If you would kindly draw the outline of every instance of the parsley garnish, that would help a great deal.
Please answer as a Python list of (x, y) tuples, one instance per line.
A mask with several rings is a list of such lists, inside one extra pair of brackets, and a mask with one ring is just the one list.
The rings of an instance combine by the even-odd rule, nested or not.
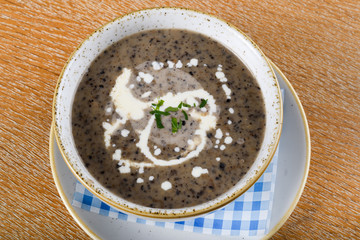
[(157, 126), (159, 129), (164, 128), (164, 127), (161, 121), (161, 115), (159, 114), (155, 114), (155, 118)]
[(165, 109), (165, 112), (170, 112), (168, 111), (172, 112), (176, 112), (180, 109), (177, 107), (169, 107)]
[(161, 120), (161, 115), (165, 115), (166, 116), (170, 114), (171, 113), (166, 112), (163, 112), (158, 109), (163, 105), (164, 101), (163, 100), (159, 100), (157, 104), (152, 104), (154, 110), (150, 112), (150, 114), (154, 114), (155, 116), (155, 118), (157, 126), (159, 129), (164, 128), (164, 127)]
[(184, 113), (185, 120), (188, 120), (188, 116), (186, 112), (183, 110), (182, 111), (183, 115)]
[(176, 118), (172, 117), (171, 119), (172, 127), (172, 132), (175, 133), (181, 128), (181, 122), (180, 125)]
[[(153, 110), (149, 113), (155, 116), (156, 124), (159, 129), (164, 128), (163, 123), (162, 125), (161, 115), (166, 116), (170, 115), (170, 112), (176, 112), (184, 107), (191, 108), (196, 106), (195, 102), (193, 106), (192, 106), (186, 103), (182, 102), (176, 107), (168, 107), (163, 111), (159, 111), (160, 107), (164, 104), (164, 100), (159, 100), (157, 104), (153, 103), (151, 104)], [(171, 120), (172, 132), (174, 133), (179, 132), (177, 131), (181, 129), (183, 122), (185, 125), (185, 121), (183, 121), (180, 118), (179, 121), (174, 117), (172, 117)], [(201, 99), (201, 104), (200, 102), (199, 108), (204, 108), (207, 103), (208, 99)], [(181, 110), (184, 116), (185, 120), (188, 120), (188, 114), (183, 110)]]
[(160, 106), (162, 106), (164, 102), (164, 100), (159, 100), (158, 104), (156, 104), (156, 110), (159, 110)]
[(154, 110), (149, 113), (151, 114), (156, 114), (163, 115), (167, 116), (171, 114), (167, 111), (164, 112), (159, 110)]
[(202, 108), (206, 105), (208, 100), (202, 99), (201, 100), (201, 105), (200, 103), (199, 107)]
[[(189, 104), (183, 103), (183, 106), (186, 107), (191, 108), (191, 106)], [(194, 106), (195, 108), (195, 103)]]

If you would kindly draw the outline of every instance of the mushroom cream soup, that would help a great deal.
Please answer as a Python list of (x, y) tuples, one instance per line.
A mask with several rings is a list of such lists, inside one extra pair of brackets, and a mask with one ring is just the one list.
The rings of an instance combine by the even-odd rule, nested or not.
[(206, 36), (192, 32), (172, 29), (146, 31), (135, 34), (116, 42), (99, 55), (92, 63), (78, 87), (72, 110), (72, 130), (77, 149), (85, 165), (91, 174), (109, 190), (127, 200), (147, 207), (173, 209), (197, 205), (214, 199), (234, 186), (246, 173), (256, 158), (262, 144), (265, 127), (265, 111), (263, 97), (257, 82), (241, 61), (225, 47)]

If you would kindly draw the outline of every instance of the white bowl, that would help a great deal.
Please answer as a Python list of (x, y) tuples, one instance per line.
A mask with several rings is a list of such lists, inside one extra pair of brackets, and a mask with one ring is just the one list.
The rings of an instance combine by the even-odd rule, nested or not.
[[(91, 192), (108, 204), (124, 212), (152, 219), (176, 219), (192, 217), (207, 213), (223, 206), (239, 196), (252, 186), (265, 170), (272, 158), (280, 138), (282, 123), (282, 106), (279, 85), (273, 71), (264, 55), (251, 39), (233, 26), (213, 16), (191, 10), (176, 8), (157, 8), (138, 11), (120, 17), (105, 25), (90, 35), (77, 49), (70, 57), (59, 78), (55, 92), (53, 106), (53, 119), (55, 126), (55, 135), (62, 154), (68, 166), (80, 182)], [(234, 53), (247, 67), (257, 80), (262, 92), (265, 103), (266, 117), (266, 128), (263, 142), (257, 158), (248, 172), (236, 185), (225, 193), (213, 200), (196, 206), (178, 209), (162, 209), (145, 207), (125, 200), (112, 193), (100, 184), (87, 170), (77, 151), (72, 134), (71, 114), (73, 101), (78, 85), (94, 59), (104, 50), (115, 42), (125, 37), (140, 31), (155, 29), (167, 29), (165, 28), (184, 29), (194, 31), (208, 36), (222, 44)]]

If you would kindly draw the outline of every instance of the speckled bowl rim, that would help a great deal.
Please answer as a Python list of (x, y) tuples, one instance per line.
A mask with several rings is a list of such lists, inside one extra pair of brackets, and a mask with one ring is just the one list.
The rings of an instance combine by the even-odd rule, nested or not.
[[(260, 168), (256, 170), (255, 176), (249, 181), (247, 181), (246, 185), (234, 193), (215, 204), (209, 207), (198, 210), (189, 211), (181, 213), (160, 213), (155, 211), (147, 212), (141, 211), (135, 208), (131, 208), (126, 205), (123, 205), (116, 203), (100, 194), (94, 189), (75, 171), (70, 163), (63, 144), (59, 135), (59, 127), (56, 121), (56, 101), (63, 75), (74, 56), (85, 42), (96, 33), (103, 30), (109, 25), (114, 22), (133, 14), (135, 14), (146, 11), (166, 9), (171, 10), (181, 10), (206, 15), (219, 21), (227, 25), (235, 30), (248, 40), (261, 55), (265, 61), (271, 73), (274, 83), (276, 86), (279, 99), (281, 96), (281, 91), (274, 71), (269, 61), (261, 50), (254, 41), (250, 39), (247, 35), (235, 26), (213, 15), (199, 11), (187, 8), (175, 7), (156, 7), (154, 8), (148, 8), (130, 12), (131, 13), (124, 14), (108, 22), (97, 29), (87, 36), (77, 47), (72, 53), (66, 62), (59, 76), (55, 89), (52, 107), (52, 117), (54, 122), (55, 138), (58, 144), (61, 154), (69, 168), (76, 178), (92, 193), (100, 199), (111, 206), (127, 213), (150, 219), (161, 219), (163, 220), (170, 219), (174, 220), (195, 217), (211, 212), (222, 207), (231, 202), (247, 191), (260, 177), (266, 169), (274, 155), (277, 147), (279, 143), (282, 129), (283, 119), (283, 108), (282, 101), (278, 101), (280, 109), (279, 108), (280, 113), (278, 121), (278, 126), (275, 138), (271, 148), (267, 159), (263, 163)], [(197, 206), (187, 208), (192, 208)]]

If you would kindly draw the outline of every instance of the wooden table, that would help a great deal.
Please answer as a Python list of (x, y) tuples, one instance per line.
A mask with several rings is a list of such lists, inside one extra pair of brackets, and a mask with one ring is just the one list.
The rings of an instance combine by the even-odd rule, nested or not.
[(299, 203), (287, 222), (272, 238), (277, 239), (360, 238), (360, 102), (360, 2), (356, 0), (340, 1), (335, 0), (323, 1), (299, 0), (217, 1), (120, 1), (116, 3), (109, 1), (30, 1), (0, 0), (0, 171), (0, 238), (43, 238), (69, 239), (74, 237), (84, 239), (89, 238), (68, 213), (59, 196), (53, 180), (49, 163), (48, 147), (53, 93), (57, 79), (67, 59), (83, 39), (94, 30), (117, 16), (139, 9), (160, 6), (178, 6), (190, 8), (213, 14), (235, 25), (251, 37), (288, 78), (300, 97), (309, 121), (312, 149), (311, 165), (307, 184)]

